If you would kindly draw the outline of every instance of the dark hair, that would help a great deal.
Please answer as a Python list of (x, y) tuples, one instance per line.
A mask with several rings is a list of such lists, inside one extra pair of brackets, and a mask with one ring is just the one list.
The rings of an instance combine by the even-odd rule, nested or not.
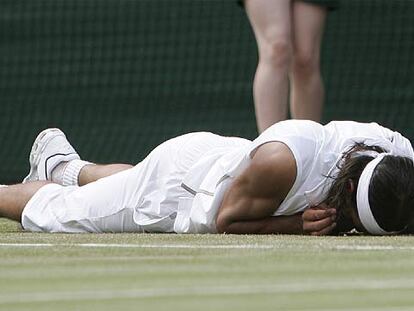
[[(413, 161), (408, 158), (390, 155), (385, 157), (380, 163), (375, 170), (370, 183), (369, 192), (369, 200), (372, 212), (380, 227), (387, 231), (399, 231), (405, 228), (410, 219), (411, 211), (414, 207), (414, 168)], [(349, 207), (356, 208), (356, 189), (358, 186), (359, 178), (365, 166), (374, 158), (368, 155), (360, 155), (356, 156), (356, 152), (370, 150), (381, 153), (385, 151), (377, 146), (369, 146), (362, 143), (357, 143), (345, 153), (337, 165), (339, 170), (337, 176), (327, 176), (334, 179), (325, 202), (329, 205), (337, 208), (337, 227), (334, 233), (336, 233), (348, 231), (354, 227), (351, 221), (344, 216), (344, 208)], [(352, 180), (355, 186), (355, 191), (351, 194), (348, 188), (349, 180)]]
[(390, 156), (385, 157), (376, 168), (372, 177), (369, 189), (369, 200), (372, 212), (380, 227), (387, 231), (400, 231), (406, 228), (410, 220), (411, 215), (414, 208), (414, 168), (413, 161), (407, 157), (395, 156)]

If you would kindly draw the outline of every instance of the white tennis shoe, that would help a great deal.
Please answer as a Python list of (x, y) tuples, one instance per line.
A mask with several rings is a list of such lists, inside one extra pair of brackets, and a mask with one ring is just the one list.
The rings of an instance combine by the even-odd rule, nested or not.
[(51, 172), (56, 166), (62, 162), (80, 159), (79, 155), (71, 145), (62, 131), (56, 128), (51, 128), (43, 131), (38, 135), (34, 142), (29, 156), (30, 170), (29, 174), (24, 178), (23, 183), (31, 181), (46, 180), (51, 180)]

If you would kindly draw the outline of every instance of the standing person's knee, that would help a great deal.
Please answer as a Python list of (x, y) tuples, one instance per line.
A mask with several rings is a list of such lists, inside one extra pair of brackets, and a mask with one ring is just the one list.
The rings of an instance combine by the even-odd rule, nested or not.
[(281, 70), (288, 70), (290, 66), (292, 59), (292, 49), (291, 44), (289, 39), (281, 37), (282, 38), (277, 38), (270, 40), (265, 44), (263, 49), (260, 52), (260, 58), (268, 64), (274, 68)]
[(292, 70), (294, 74), (306, 77), (311, 76), (319, 71), (320, 64), (319, 60), (319, 56), (317, 52), (311, 49), (305, 50), (298, 50), (294, 52), (292, 64)]

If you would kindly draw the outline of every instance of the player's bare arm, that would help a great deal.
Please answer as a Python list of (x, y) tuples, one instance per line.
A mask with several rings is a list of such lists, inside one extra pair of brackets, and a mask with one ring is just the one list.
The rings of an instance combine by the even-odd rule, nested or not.
[(287, 233), (291, 234), (296, 233), (302, 233), (302, 219), (300, 214), (289, 216), (272, 216), (286, 196), (295, 182), (296, 174), (296, 163), (293, 155), (289, 148), (282, 143), (276, 142), (270, 142), (259, 147), (254, 155), (250, 164), (242, 174), (236, 178), (226, 194), (219, 210), (216, 222), (217, 230), (222, 233), (251, 234)]

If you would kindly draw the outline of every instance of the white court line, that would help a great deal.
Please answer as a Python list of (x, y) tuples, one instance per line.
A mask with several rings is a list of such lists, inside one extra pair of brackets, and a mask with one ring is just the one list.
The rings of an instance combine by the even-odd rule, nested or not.
[[(233, 245), (227, 245), (223, 244), (213, 245), (183, 244), (126, 244), (118, 243), (120, 244), (113, 243), (109, 244), (103, 243), (30, 243), (0, 243), (0, 247), (44, 248), (51, 247), (70, 247), (93, 248), (155, 248), (178, 249), (283, 249), (302, 249), (301, 245), (294, 246), (278, 245), (243, 244)], [(380, 245), (339, 245), (333, 246), (328, 244), (324, 245), (319, 244), (314, 246), (310, 245), (308, 247), (317, 249), (353, 251), (388, 251), (405, 250), (414, 251), (414, 246), (402, 246)]]
[[(183, 287), (159, 287), (132, 289), (115, 289), (59, 291), (20, 292), (0, 293), (0, 305), (9, 304), (40, 302), (75, 301), (80, 301), (97, 300), (101, 301), (115, 299), (133, 299), (154, 298), (177, 297), (214, 296), (276, 294), (289, 294), (321, 292), (327, 293), (348, 290), (393, 290), (397, 289), (414, 290), (414, 280), (403, 280), (399, 279), (391, 280), (360, 280), (358, 283), (353, 280), (339, 280), (332, 281), (324, 281), (320, 280), (310, 283), (303, 282), (279, 284), (245, 285), (199, 286), (195, 285)], [(390, 310), (389, 307), (384, 310)]]
[(374, 307), (358, 308), (351, 307), (347, 306), (349, 307), (342, 307), (334, 308), (330, 307), (326, 308), (325, 307), (311, 308), (310, 307), (305, 309), (291, 309), (289, 308), (290, 311), (310, 311), (314, 310), (321, 311), (325, 310), (328, 311), (351, 311), (349, 310), (356, 311), (412, 311), (414, 306), (397, 307), (383, 306), (379, 307), (379, 306)]
[(334, 246), (333, 249), (338, 250), (350, 250), (365, 251), (376, 250), (374, 251), (395, 250), (414, 250), (414, 246), (401, 246), (381, 245), (337, 245), (339, 246)]
[(207, 245), (185, 244), (117, 244), (95, 243), (76, 243), (72, 244), (68, 243), (0, 243), (0, 247), (31, 247), (35, 248), (50, 247), (71, 247), (94, 248), (160, 248), (183, 249), (272, 249), (276, 247), (269, 245), (250, 244), (232, 245)]
[(80, 244), (81, 247), (106, 247), (105, 245), (109, 247), (143, 248), (170, 248), (177, 249), (175, 248), (186, 249), (243, 249), (270, 249), (275, 248), (271, 245), (248, 244), (232, 245), (208, 245), (186, 244), (160, 244), (162, 245), (154, 244), (106, 244), (87, 243), (85, 244)]
[(369, 307), (363, 307), (357, 308), (351, 307), (347, 306), (349, 307), (342, 307), (334, 308), (330, 307), (326, 308), (324, 307), (320, 308), (320, 307), (316, 308), (296, 309), (288, 309), (291, 311), (309, 311), (313, 310), (322, 311), (324, 310), (329, 311), (351, 311), (349, 310), (356, 311), (411, 311), (413, 310), (413, 306), (398, 307), (383, 306)]

